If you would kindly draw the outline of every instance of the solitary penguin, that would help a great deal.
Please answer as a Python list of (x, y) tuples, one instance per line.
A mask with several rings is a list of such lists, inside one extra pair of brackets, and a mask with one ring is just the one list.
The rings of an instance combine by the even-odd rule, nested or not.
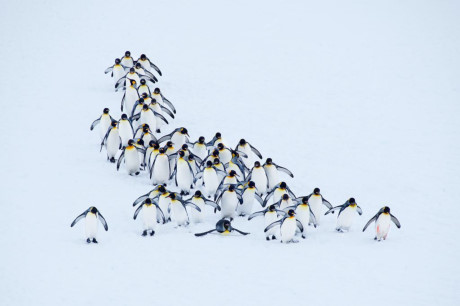
[(135, 221), (140, 211), (142, 210), (142, 219), (144, 227), (144, 232), (143, 230), (142, 236), (147, 236), (148, 232), (150, 232), (150, 236), (154, 236), (157, 223), (157, 215), (159, 214), (163, 223), (166, 223), (165, 218), (163, 213), (158, 204), (154, 202), (148, 197), (136, 210), (133, 217)]
[(91, 132), (99, 123), (99, 131), (101, 139), (102, 140), (106, 134), (112, 122), (116, 122), (116, 120), (111, 117), (109, 113), (109, 108), (104, 108), (103, 111), (102, 115), (92, 123), (90, 128)]
[(328, 210), (325, 214), (326, 215), (333, 211), (341, 209), (338, 213), (336, 231), (341, 232), (348, 231), (351, 226), (356, 213), (356, 212), (360, 215), (362, 215), (362, 210), (357, 204), (354, 198), (351, 198), (343, 204), (332, 208)]
[(85, 217), (85, 231), (87, 240), (85, 241), (88, 243), (98, 243), (96, 239), (98, 228), (98, 219), (103, 225), (105, 230), (108, 231), (108, 226), (106, 221), (100, 213), (96, 207), (91, 206), (85, 211), (81, 214), (71, 223), (71, 228), (79, 221)]
[(202, 233), (196, 233), (195, 236), (198, 237), (206, 235), (215, 231), (223, 235), (227, 235), (234, 231), (243, 235), (247, 235), (250, 233), (243, 232), (231, 226), (231, 222), (230, 221), (225, 219), (220, 219), (216, 224), (216, 228)]
[(281, 242), (287, 243), (292, 242), (298, 242), (293, 239), (295, 235), (297, 226), (302, 234), (303, 232), (303, 227), (301, 223), (295, 217), (295, 211), (292, 209), (288, 211), (287, 216), (279, 220), (274, 222), (265, 228), (264, 232), (266, 232), (275, 227), (279, 225), (280, 227), (280, 236)]
[[(252, 220), (254, 218), (258, 216), (264, 216), (265, 229), (267, 227), (276, 221), (277, 221), (279, 215), (284, 216), (286, 215), (286, 212), (276, 209), (276, 205), (273, 204), (261, 211), (258, 211), (252, 214), (248, 217), (248, 220)], [(268, 241), (272, 239), (274, 240), (276, 239), (276, 235), (277, 229), (273, 226), (272, 228), (266, 231), (265, 232), (266, 236), (266, 240)]]
[(371, 223), (375, 221), (375, 225), (376, 235), (374, 239), (375, 240), (381, 241), (382, 237), (385, 241), (391, 226), (390, 219), (398, 228), (402, 227), (398, 219), (390, 213), (390, 207), (385, 206), (379, 210), (379, 211), (374, 217), (369, 220), (363, 229), (363, 233)]
[(293, 178), (294, 176), (291, 171), (288, 170), (288, 169), (278, 165), (273, 162), (271, 158), (268, 158), (263, 166), (266, 172), (268, 179), (268, 188), (269, 190), (275, 187), (280, 181), (278, 172), (280, 171), (285, 173), (289, 175), (289, 176)]

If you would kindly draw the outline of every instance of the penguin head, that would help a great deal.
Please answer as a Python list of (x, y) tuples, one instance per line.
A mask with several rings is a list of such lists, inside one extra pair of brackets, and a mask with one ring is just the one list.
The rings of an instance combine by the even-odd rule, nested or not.
[(172, 148), (173, 146), (173, 142), (172, 141), (168, 141), (166, 144), (167, 149), (168, 148)]
[(205, 137), (201, 136), (200, 136), (198, 140), (198, 141), (200, 144), (204, 144), (205, 141)]
[(140, 69), (141, 68), (141, 64), (137, 62), (135, 66), (135, 68)]
[(215, 158), (213, 162), (215, 166), (216, 165), (219, 165), (220, 163), (220, 159), (219, 158)]
[(194, 159), (193, 155), (190, 154), (188, 157), (189, 162), (190, 161), (194, 161)]
[(131, 73), (135, 73), (135, 70), (132, 66), (129, 71)]
[(215, 138), (217, 139), (221, 139), (221, 134), (222, 133), (218, 132), (215, 134)]
[(189, 136), (188, 132), (186, 128), (181, 128), (180, 131), (181, 134)]
[(315, 195), (319, 195), (320, 193), (320, 189), (319, 188), (315, 188), (313, 192)]
[(141, 60), (145, 60), (146, 59), (146, 55), (145, 54), (141, 54), (140, 58)]
[(144, 133), (148, 133), (150, 129), (149, 128), (148, 126), (144, 126), (143, 125), (142, 130)]
[(219, 156), (219, 152), (216, 148), (212, 153), (212, 156), (217, 157)]
[(302, 200), (302, 204), (308, 204), (308, 197), (303, 197)]
[(159, 144), (153, 140), (152, 139), (149, 143), (150, 147), (152, 147), (156, 150), (159, 149)]
[(287, 194), (283, 194), (282, 199), (285, 201), (289, 200), (289, 195)]
[(351, 198), (347, 201), (351, 204), (355, 204), (356, 203), (354, 198)]
[(223, 150), (224, 149), (224, 145), (221, 143), (220, 142), (217, 146), (218, 150)]
[(212, 167), (212, 165), (213, 165), (211, 161), (208, 160), (206, 164), (207, 169), (208, 168)]
[[(143, 95), (141, 95), (143, 99), (147, 98), (148, 96), (149, 95), (145, 92), (143, 93), (141, 94)], [(144, 79), (144, 81), (145, 81), (145, 80)], [(142, 82), (141, 81), (141, 83), (142, 83)]]
[(150, 198), (148, 198), (145, 200), (145, 204), (149, 204), (148, 205), (152, 204), (152, 202)]
[(127, 120), (128, 119), (127, 114), (125, 114), (123, 113), (121, 117), (121, 120)]
[(145, 101), (144, 98), (139, 98), (138, 103), (139, 105), (143, 105)]
[(235, 170), (231, 170), (229, 173), (230, 178), (231, 177), (238, 176)]
[(267, 158), (266, 163), (267, 165), (271, 165), (272, 163), (272, 158)]
[(255, 182), (253, 181), (249, 181), (248, 185), (250, 188), (254, 188), (255, 186)]
[(114, 120), (111, 124), (112, 127), (116, 127), (117, 126), (117, 122), (115, 121)]
[(97, 208), (93, 206), (93, 207), (90, 208), (90, 212), (94, 214), (96, 214), (98, 212)]
[(121, 60), (118, 58), (115, 59), (115, 64), (117, 64), (117, 65), (121, 63)]
[(160, 148), (159, 150), (159, 154), (164, 154), (165, 153), (165, 149), (164, 148)]
[(132, 146), (134, 144), (134, 140), (133, 139), (129, 139), (128, 142), (128, 146)]
[(276, 211), (276, 207), (275, 204), (273, 204), (269, 206), (269, 211), (272, 212)]
[(235, 184), (234, 186), (233, 184), (229, 186), (228, 191), (233, 192), (235, 189)]
[(156, 104), (157, 102), (157, 100), (153, 98), (152, 100), (151, 98), (151, 104)]
[(181, 158), (183, 158), (185, 156), (185, 152), (181, 150), (178, 152), (178, 153)]
[(165, 187), (163, 185), (159, 185), (158, 187), (158, 191), (162, 193), (165, 193), (166, 191)]
[(137, 142), (138, 145), (144, 146), (144, 141), (142, 139), (138, 139)]
[(199, 190), (197, 190), (194, 195), (194, 197), (201, 197), (202, 195), (201, 191)]
[(109, 108), (104, 108), (103, 111), (104, 114), (108, 114), (109, 112)]
[(245, 139), (241, 139), (239, 142), (240, 147), (241, 146), (245, 146), (247, 142), (246, 143)]
[(389, 214), (390, 212), (390, 208), (386, 206), (383, 208), (383, 213)]
[(280, 189), (286, 189), (287, 185), (285, 182), (281, 182), (279, 186)]
[(224, 229), (229, 231), (230, 229), (231, 224), (229, 220), (224, 220), (223, 225)]
[[(140, 81), (141, 85), (145, 85), (146, 84), (146, 80), (145, 79), (141, 79)], [(140, 65), (140, 64), (139, 63), (139, 65)]]
[(291, 208), (288, 212), (288, 215), (291, 217), (295, 216), (295, 211), (292, 209)]
[(181, 149), (185, 151), (188, 150), (188, 145), (187, 144), (183, 144), (181, 148), (183, 148)]
[(155, 94), (160, 94), (160, 89), (159, 88), (155, 88), (154, 91)]
[(176, 198), (176, 193), (172, 192), (174, 193), (170, 193), (169, 196), (166, 196), (172, 199), (173, 200), (177, 199)]
[(261, 166), (259, 161), (257, 161), (254, 163), (254, 167), (259, 168)]
[(142, 124), (141, 127), (143, 128), (145, 127), (149, 128), (149, 125), (147, 124)]
[(143, 110), (146, 111), (150, 108), (149, 107), (147, 104), (143, 104)]
[(131, 55), (130, 51), (126, 51), (125, 53), (125, 57), (128, 57), (128, 59)]

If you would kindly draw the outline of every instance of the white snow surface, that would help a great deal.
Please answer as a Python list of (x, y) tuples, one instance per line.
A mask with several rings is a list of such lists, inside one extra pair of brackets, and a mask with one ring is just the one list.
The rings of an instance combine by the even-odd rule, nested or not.
[[(0, 166), (2, 177), (0, 227), (0, 305), (434, 305), (458, 305), (460, 299), (457, 231), (460, 150), (458, 116), (460, 112), (460, 30), (458, 1), (200, 1), (3, 1), (0, 12), (1, 54), (0, 99), (2, 105)], [(294, 245), (266, 241), (263, 231), (263, 218), (234, 220), (234, 227), (252, 233), (247, 236), (208, 236), (197, 238), (192, 234), (213, 228), (220, 215), (209, 214), (205, 223), (175, 230), (172, 224), (159, 225), (155, 237), (141, 237), (142, 221), (133, 219), (132, 201), (152, 188), (146, 174), (134, 178), (106, 160), (105, 150), (99, 153), (99, 133), (88, 128), (107, 106), (119, 120), (122, 92), (114, 93), (112, 79), (102, 72), (129, 49), (136, 59), (143, 52), (164, 72), (157, 85), (177, 108), (177, 117), (163, 132), (184, 125), (194, 141), (203, 134), (209, 140), (218, 130), (233, 147), (242, 136), (265, 156), (294, 172), (294, 180), (282, 175), (297, 195), (308, 195), (316, 186), (335, 207), (353, 195), (363, 211), (347, 234), (335, 233), (336, 215), (323, 216), (320, 228), (309, 228), (308, 238)], [(94, 204), (108, 221), (109, 231), (99, 228), (98, 246), (84, 242), (84, 220), (70, 228), (73, 219)], [(362, 234), (362, 226), (385, 204), (401, 222), (401, 230), (393, 225), (387, 241), (374, 242), (373, 225)]]

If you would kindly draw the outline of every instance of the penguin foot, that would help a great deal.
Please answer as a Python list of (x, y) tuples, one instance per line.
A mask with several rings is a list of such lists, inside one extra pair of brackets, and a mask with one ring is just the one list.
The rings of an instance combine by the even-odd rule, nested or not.
[(161, 133), (161, 130), (160, 129), (156, 129), (157, 134), (158, 133)]
[(374, 237), (374, 240), (377, 240), (377, 237)]
[(89, 238), (87, 238), (86, 242), (89, 243), (91, 243), (91, 239)]
[(135, 175), (139, 175), (141, 173), (139, 171), (135, 173)]
[(185, 193), (186, 192), (182, 191), (180, 193), (181, 196), (185, 195)]
[(113, 163), (115, 163), (115, 159), (113, 156), (111, 159), (110, 157), (110, 162)]
[(94, 237), (92, 240), (93, 243), (98, 243), (98, 242)]
[(193, 189), (194, 189), (194, 186), (192, 184), (190, 188)]
[(274, 235), (272, 235), (272, 240), (276, 240), (276, 236)]
[(306, 239), (306, 236), (304, 235), (300, 236), (304, 239)]
[(153, 236), (155, 233), (156, 232), (152, 230), (150, 234), (150, 236)]
[(147, 230), (144, 230), (142, 234), (142, 236), (146, 236), (147, 234)]
[(270, 241), (270, 237), (267, 236), (266, 239), (268, 241)]

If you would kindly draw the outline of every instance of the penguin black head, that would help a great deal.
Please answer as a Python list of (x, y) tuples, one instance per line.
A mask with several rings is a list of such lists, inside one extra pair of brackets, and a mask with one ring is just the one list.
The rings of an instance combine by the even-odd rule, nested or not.
[(276, 206), (273, 204), (269, 206), (269, 211), (274, 212), (272, 211), (276, 211)]
[(176, 193), (172, 192), (174, 193), (170, 193), (170, 194), (171, 195), (167, 196), (173, 200), (177, 199), (176, 198)]
[(224, 149), (224, 145), (221, 143), (220, 142), (217, 146), (217, 147), (219, 150), (223, 150)]
[(148, 126), (144, 126), (143, 125), (142, 130), (144, 133), (148, 133), (149, 131), (149, 127)]
[(141, 69), (141, 64), (140, 63), (136, 63), (135, 68), (139, 69), (140, 67)]
[(350, 198), (348, 202), (351, 204), (355, 204), (356, 203), (354, 198)]
[(219, 139), (221, 138), (221, 133), (219, 132), (218, 131), (215, 135), (216, 138)]
[(162, 193), (165, 193), (166, 191), (165, 187), (162, 185), (161, 184), (158, 188), (158, 191)]
[(254, 167), (258, 168), (259, 167), (261, 166), (259, 161), (257, 161), (254, 163)]
[(155, 88), (154, 91), (155, 94), (160, 94), (160, 89), (159, 88)]
[(246, 145), (247, 141), (246, 143), (245, 139), (241, 139), (239, 142), (239, 145), (243, 146)]
[(194, 159), (193, 155), (189, 155), (188, 158), (189, 161), (193, 161)]
[(111, 124), (112, 127), (116, 127), (117, 126), (117, 122), (115, 121), (114, 120)]
[(143, 104), (143, 110), (145, 111), (149, 109), (149, 106), (147, 104)]
[(250, 188), (254, 188), (255, 186), (255, 182), (251, 181), (249, 181), (248, 185)]
[(121, 119), (123, 120), (127, 120), (128, 119), (127, 114), (122, 114)]
[(144, 141), (142, 139), (138, 139), (137, 142), (138, 145), (140, 145), (144, 146)]
[[(143, 94), (142, 92), (142, 98), (144, 99), (148, 97), (148, 95), (145, 91)], [(144, 79), (144, 81), (145, 81), (145, 80)], [(142, 82), (141, 81), (141, 83), (142, 83)]]
[(145, 54), (141, 54), (140, 59), (145, 60), (146, 59), (146, 55)]
[(136, 72), (135, 71), (135, 69), (134, 68), (130, 68), (129, 72), (132, 73)]
[(231, 192), (233, 192), (235, 190), (235, 186), (233, 184), (229, 186), (228, 190)]
[(303, 197), (302, 200), (303, 205), (304, 204), (308, 204), (308, 197)]
[(157, 102), (157, 100), (153, 98), (152, 100), (151, 98), (151, 104), (156, 104)]
[(91, 207), (90, 212), (94, 214), (96, 214), (98, 211), (96, 207)]
[(145, 204), (151, 204), (152, 202), (150, 198), (148, 198), (145, 200)]
[(117, 64), (117, 65), (121, 63), (121, 60), (118, 58), (115, 59), (115, 64)]
[(185, 156), (185, 152), (181, 150), (178, 152), (178, 153), (180, 157), (184, 157)]
[(213, 166), (211, 165), (213, 165), (211, 161), (208, 160), (206, 164), (206, 166), (209, 168)]
[(229, 230), (230, 228), (231, 223), (230, 222), (229, 220), (224, 220), (223, 225), (223, 226), (225, 230)]
[(128, 142), (128, 146), (132, 146), (134, 144), (134, 140), (133, 139), (129, 139)]
[(288, 194), (284, 194), (282, 197), (283, 200), (287, 201), (289, 199), (289, 195)]
[(281, 182), (279, 188), (284, 189), (286, 189), (287, 185), (285, 182)]
[(390, 208), (386, 206), (385, 205), (383, 212), (386, 213), (390, 213)]
[(266, 163), (266, 164), (271, 165), (272, 163), (272, 159), (271, 158), (267, 158)]
[(147, 124), (142, 124), (143, 125), (141, 125), (143, 129), (145, 127), (149, 128), (149, 125)]
[(215, 165), (221, 164), (220, 163), (220, 159), (219, 158), (215, 158), (213, 162)]
[(313, 192), (314, 192), (315, 195), (319, 195), (320, 193), (320, 189), (319, 188), (315, 188)]
[(165, 152), (164, 148), (160, 148), (159, 150), (159, 154), (164, 154)]
[(145, 101), (144, 98), (139, 98), (138, 103), (142, 105), (143, 105)]
[(183, 144), (182, 146), (182, 150), (186, 150), (184, 151), (188, 150), (188, 145), (187, 144)]
[(189, 136), (188, 132), (186, 128), (181, 128), (180, 132), (181, 134)]
[(109, 108), (104, 108), (103, 111), (104, 114), (108, 114), (109, 112)]
[(131, 55), (130, 51), (126, 51), (125, 53), (125, 57), (130, 57)]
[(205, 137), (201, 136), (200, 136), (198, 140), (198, 141), (200, 144), (204, 144), (205, 141)]
[(218, 157), (219, 156), (219, 152), (216, 148), (212, 153), (212, 156)]
[(156, 150), (160, 148), (158, 147), (160, 147), (158, 143), (154, 142), (153, 145), (150, 146), (154, 146), (152, 147)]
[(295, 216), (295, 211), (291, 209), (288, 211), (288, 215), (291, 217)]
[(194, 195), (196, 197), (201, 197), (202, 195), (201, 191), (199, 190), (197, 190)]
[(173, 147), (173, 142), (169, 141), (166, 143), (167, 148), (168, 147), (169, 148)]
[(149, 142), (149, 146), (151, 147), (155, 147), (153, 146), (157, 143), (153, 140), (152, 140), (150, 141)]
[[(146, 80), (145, 79), (141, 79), (140, 81), (141, 85), (145, 85), (146, 84)], [(139, 65), (140, 65), (140, 64), (139, 63)]]
[(237, 174), (235, 170), (231, 170), (229, 173), (229, 176), (232, 177), (236, 176)]

